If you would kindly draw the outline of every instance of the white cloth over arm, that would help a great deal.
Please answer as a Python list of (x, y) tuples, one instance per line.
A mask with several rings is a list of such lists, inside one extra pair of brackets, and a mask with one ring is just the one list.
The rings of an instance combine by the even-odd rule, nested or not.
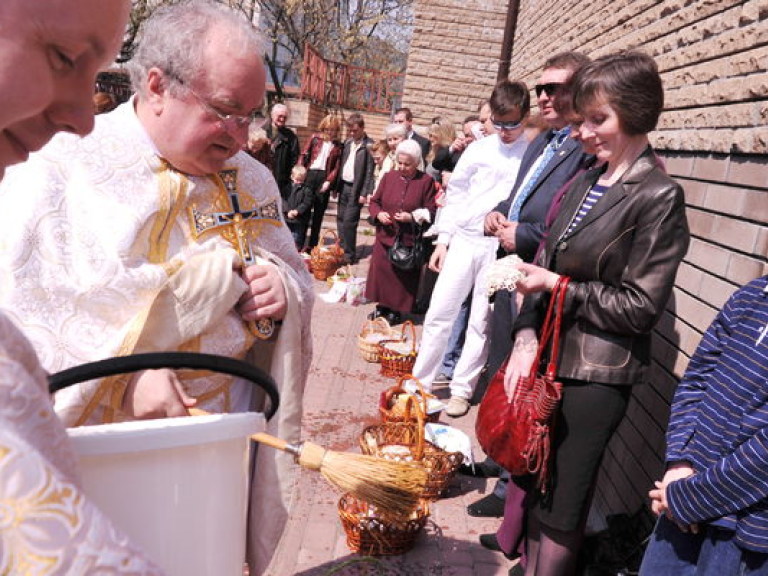
[(76, 468), (76, 459), (63, 426), (54, 413), (47, 387), (46, 377), (29, 343), (4, 315), (0, 315), (0, 511), (0, 574), (79, 575), (101, 574), (128, 575), (161, 575), (161, 571), (146, 558), (82, 493)]

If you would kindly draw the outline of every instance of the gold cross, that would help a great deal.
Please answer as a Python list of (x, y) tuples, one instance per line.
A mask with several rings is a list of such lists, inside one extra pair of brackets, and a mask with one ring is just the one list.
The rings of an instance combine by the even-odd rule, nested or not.
[[(247, 210), (241, 210), (240, 199), (237, 189), (237, 169), (225, 169), (214, 176), (221, 181), (229, 205), (227, 210), (209, 213), (200, 212), (194, 204), (190, 208), (193, 235), (196, 239), (210, 231), (215, 231), (236, 249), (245, 266), (255, 264), (257, 256), (261, 255), (260, 251), (252, 242), (258, 235), (258, 230), (264, 222), (276, 226), (281, 226), (278, 203), (274, 200), (264, 205)], [(275, 321), (270, 318), (265, 318), (249, 323), (249, 328), (254, 336), (260, 339), (269, 339), (275, 332)]]

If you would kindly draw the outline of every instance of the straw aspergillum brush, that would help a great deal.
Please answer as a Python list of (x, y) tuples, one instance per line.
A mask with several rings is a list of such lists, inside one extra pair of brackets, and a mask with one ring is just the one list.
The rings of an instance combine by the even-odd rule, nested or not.
[(355, 497), (394, 515), (406, 516), (416, 509), (426, 481), (426, 469), (418, 462), (399, 462), (362, 454), (330, 451), (314, 443), (306, 442), (291, 444), (263, 433), (258, 433), (251, 436), (253, 440), (293, 454), (297, 463), (308, 469), (319, 471), (326, 480), (343, 491), (351, 493)]
[[(251, 439), (260, 443), (292, 454), (299, 465), (308, 469), (318, 471), (327, 481), (341, 490), (349, 493), (386, 513), (396, 516), (408, 516), (416, 509), (424, 489), (427, 478), (426, 470), (421, 463), (396, 461), (361, 454), (332, 451), (310, 442), (289, 443), (279, 438), (263, 433), (251, 434)], [(197, 409), (189, 409), (190, 415), (200, 415), (208, 413)]]

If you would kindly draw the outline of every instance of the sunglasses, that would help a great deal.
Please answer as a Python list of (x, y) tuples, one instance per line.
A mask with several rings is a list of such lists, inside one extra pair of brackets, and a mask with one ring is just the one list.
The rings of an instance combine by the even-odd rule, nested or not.
[(538, 98), (541, 96), (542, 92), (546, 92), (548, 97), (552, 97), (555, 95), (559, 88), (563, 86), (563, 83), (553, 82), (542, 84), (535, 84), (535, 92)]
[(509, 131), (519, 129), (522, 125), (522, 121), (515, 122), (511, 121), (501, 122), (491, 118), (491, 122), (495, 129), (500, 131), (504, 130)]

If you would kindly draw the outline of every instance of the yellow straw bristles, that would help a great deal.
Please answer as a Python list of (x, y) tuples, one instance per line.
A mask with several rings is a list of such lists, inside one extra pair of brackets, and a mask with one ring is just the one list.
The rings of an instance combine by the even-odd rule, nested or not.
[(397, 516), (408, 516), (416, 509), (427, 479), (426, 470), (419, 462), (400, 462), (359, 454), (327, 451), (320, 469), (322, 476), (333, 485), (376, 507), (382, 512)]

